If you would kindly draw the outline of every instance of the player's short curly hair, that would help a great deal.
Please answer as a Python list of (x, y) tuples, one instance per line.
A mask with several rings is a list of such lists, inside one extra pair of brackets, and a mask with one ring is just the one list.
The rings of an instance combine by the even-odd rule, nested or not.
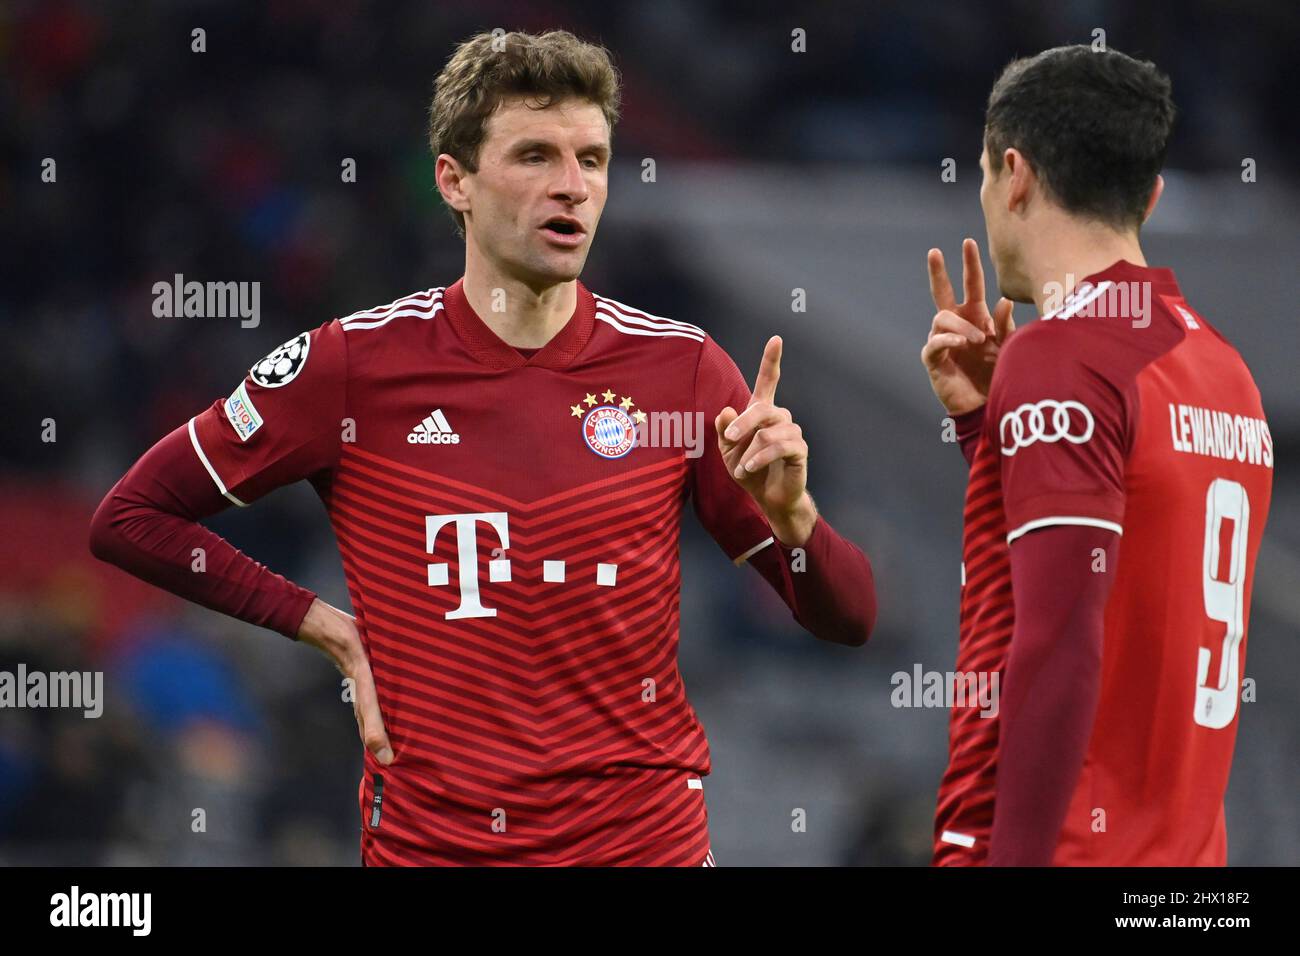
[[(568, 31), (557, 30), (536, 34), (497, 31), (477, 34), (459, 45), (435, 81), (435, 90), (429, 113), (429, 142), (433, 155), (449, 154), (471, 172), (476, 172), (487, 121), (507, 97), (524, 96), (540, 108), (571, 98), (589, 101), (601, 109), (612, 133), (618, 118), (620, 99), (620, 79), (604, 47), (583, 41)], [(459, 233), (464, 236), (464, 215), (451, 209)]]
[(1156, 178), (1163, 164), (1175, 116), (1169, 77), (1150, 62), (1138, 60), (1114, 50), (1095, 50), (1085, 44), (1054, 48), (1009, 64), (992, 87), (986, 112), (985, 140), (991, 172), (1000, 174), (1005, 148), (1014, 147), (1024, 155), (1049, 194), (1069, 212), (1122, 228), (1140, 227)]

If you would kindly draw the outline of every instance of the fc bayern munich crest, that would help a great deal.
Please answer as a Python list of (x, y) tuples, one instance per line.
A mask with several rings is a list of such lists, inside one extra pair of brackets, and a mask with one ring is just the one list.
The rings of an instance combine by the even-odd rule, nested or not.
[(582, 430), (584, 439), (593, 452), (605, 458), (618, 458), (628, 453), (635, 443), (635, 424), (630, 416), (621, 408), (606, 405), (592, 408), (583, 419)]
[[(609, 388), (602, 393), (598, 392), (588, 393), (582, 400), (570, 407), (570, 414), (581, 419), (581, 430), (583, 439), (590, 450), (604, 459), (617, 459), (627, 454), (636, 445), (638, 425), (645, 422), (647, 417), (644, 413), (636, 409), (630, 396), (623, 396), (621, 402), (615, 403), (618, 396)], [(603, 403), (598, 401), (597, 395), (604, 399)]]

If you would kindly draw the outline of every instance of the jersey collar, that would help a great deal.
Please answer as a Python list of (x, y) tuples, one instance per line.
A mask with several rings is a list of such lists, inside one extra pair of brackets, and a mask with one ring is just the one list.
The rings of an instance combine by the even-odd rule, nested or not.
[(1154, 286), (1167, 287), (1177, 292), (1177, 283), (1173, 270), (1166, 268), (1141, 266), (1121, 259), (1106, 268), (1085, 278), (1082, 282), (1088, 282), (1095, 286), (1104, 281), (1150, 281)]
[(475, 312), (464, 293), (462, 277), (444, 291), (443, 306), (451, 324), (468, 349), (478, 361), (496, 368), (510, 368), (533, 366), (555, 369), (567, 367), (584, 348), (591, 335), (595, 319), (595, 297), (581, 282), (577, 281), (577, 299), (574, 314), (549, 342), (528, 358), (500, 338)]

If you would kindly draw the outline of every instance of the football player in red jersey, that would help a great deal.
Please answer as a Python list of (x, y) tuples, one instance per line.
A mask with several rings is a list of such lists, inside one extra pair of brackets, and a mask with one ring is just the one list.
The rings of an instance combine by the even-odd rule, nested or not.
[[(1223, 804), (1237, 727), (1253, 570), (1270, 502), (1274, 448), (1257, 389), (1240, 355), (1182, 293), (1171, 270), (1148, 266), (1138, 238), (1163, 189), (1161, 171), (1174, 115), (1169, 81), (1152, 63), (1077, 46), (1053, 49), (1009, 65), (993, 87), (986, 116), (980, 197), (1002, 300), (988, 312), (977, 244), (964, 241), (964, 300), (958, 304), (938, 249), (929, 252), (930, 283), (937, 311), (921, 355), (936, 395), (952, 417), (971, 471), (966, 498), (958, 672), (1002, 672), (1001, 699), (994, 716), (960, 705), (951, 711), (949, 763), (938, 795), (934, 860), (939, 865), (1223, 865), (1227, 859)], [(1011, 301), (1033, 303), (1042, 318), (1015, 330)]]
[[(355, 682), (355, 712), (366, 751), (359, 798), (365, 864), (712, 865), (702, 779), (710, 770), (709, 748), (678, 673), (679, 530), (686, 500), (735, 564), (753, 564), (814, 636), (860, 646), (873, 628), (876, 598), (866, 557), (819, 516), (806, 487), (808, 448), (789, 411), (776, 404), (782, 340), (768, 340), (752, 395), (733, 361), (701, 328), (594, 294), (578, 281), (606, 201), (619, 83), (605, 50), (559, 32), (476, 36), (459, 47), (438, 78), (429, 124), (438, 187), (466, 243), (463, 277), (305, 331), (254, 365), (229, 398), (219, 399), (152, 448), (106, 496), (93, 521), (94, 553), (187, 598), (315, 645)], [(300, 479), (310, 480), (326, 506), (339, 546), (355, 619), (251, 560), (199, 524), (200, 519)], [(206, 573), (190, 571), (195, 547), (207, 551)]]

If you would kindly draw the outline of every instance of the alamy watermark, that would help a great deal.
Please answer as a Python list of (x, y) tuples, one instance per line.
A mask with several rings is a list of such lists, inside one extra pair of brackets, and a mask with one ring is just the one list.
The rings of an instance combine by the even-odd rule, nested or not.
[(704, 443), (707, 439), (705, 417), (703, 412), (653, 411), (648, 413), (647, 420), (636, 424), (636, 446), (647, 447), (684, 448), (687, 458), (699, 458), (704, 452)]
[(1046, 317), (1061, 320), (1076, 318), (1122, 318), (1130, 320), (1134, 328), (1147, 328), (1151, 323), (1152, 282), (1146, 281), (1128, 281), (1104, 280), (1099, 283), (1086, 282), (1075, 286), (1076, 277), (1068, 272), (1063, 283), (1047, 282), (1043, 288), (1045, 297), (1041, 313)]
[(19, 663), (16, 672), (0, 671), (0, 708), (27, 708), (82, 709), (86, 718), (100, 718), (103, 711), (103, 672), (56, 672), (28, 671), (25, 664)]
[(172, 282), (160, 281), (153, 285), (153, 316), (160, 318), (240, 318), (242, 328), (256, 328), (260, 322), (260, 281), (205, 282), (185, 281), (183, 274), (176, 273)]
[(891, 704), (897, 708), (932, 708), (979, 707), (981, 718), (997, 717), (999, 705), (1000, 671), (950, 672), (925, 671), (919, 663), (914, 665), (912, 672), (896, 671), (890, 679), (894, 689), (891, 694)]
[(54, 927), (110, 927), (131, 928), (133, 936), (148, 936), (151, 931), (151, 912), (152, 894), (148, 892), (97, 893), (81, 891), (78, 885), (72, 885), (68, 893), (57, 893), (51, 896), (50, 925)]

